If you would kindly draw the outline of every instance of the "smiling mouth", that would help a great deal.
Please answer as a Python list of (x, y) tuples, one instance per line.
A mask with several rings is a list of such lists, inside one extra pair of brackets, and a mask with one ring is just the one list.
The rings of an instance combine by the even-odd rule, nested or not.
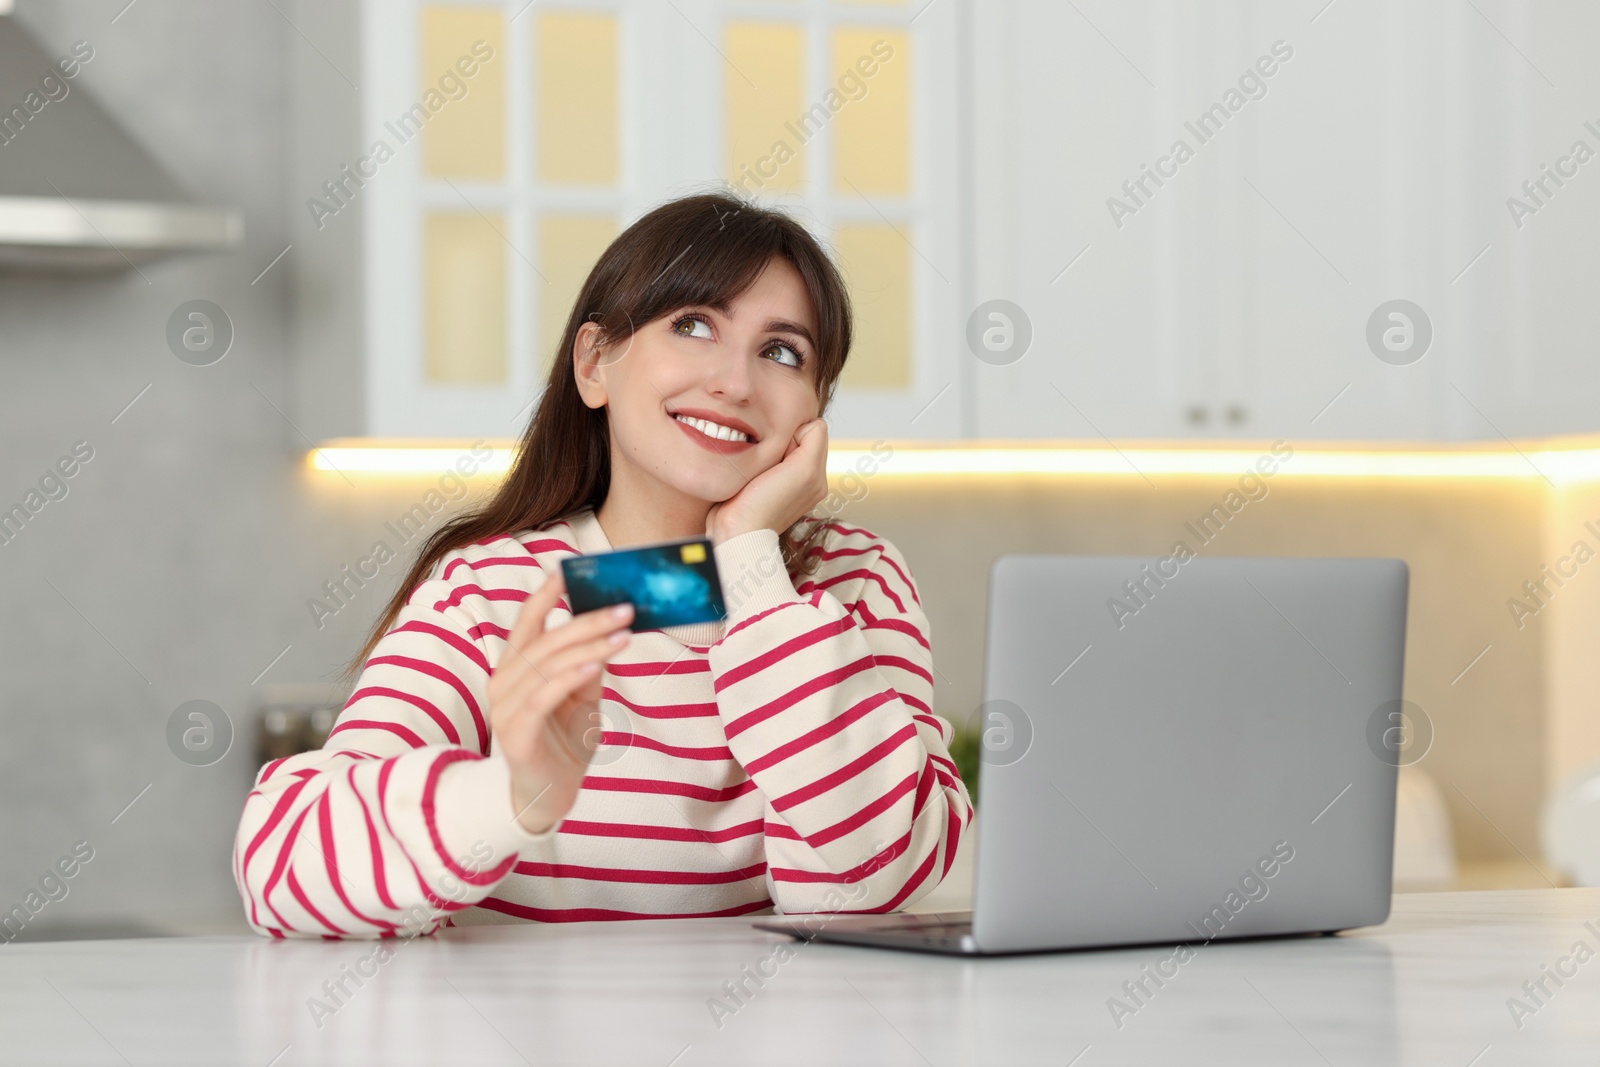
[(695, 430), (707, 437), (715, 440), (736, 443), (753, 443), (753, 438), (744, 432), (704, 419), (695, 418), (675, 413), (672, 417), (678, 422)]

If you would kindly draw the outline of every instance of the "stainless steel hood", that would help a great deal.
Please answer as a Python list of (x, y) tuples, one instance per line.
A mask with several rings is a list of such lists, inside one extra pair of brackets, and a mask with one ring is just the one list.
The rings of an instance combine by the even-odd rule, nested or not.
[[(0, 13), (0, 270), (98, 271), (126, 269), (173, 253), (227, 250), (242, 243), (242, 219), (236, 211), (199, 205), (89, 95), (78, 79), (63, 77), (58, 58), (33, 40), (13, 17)], [(10, 5), (0, 0), (1, 13)]]

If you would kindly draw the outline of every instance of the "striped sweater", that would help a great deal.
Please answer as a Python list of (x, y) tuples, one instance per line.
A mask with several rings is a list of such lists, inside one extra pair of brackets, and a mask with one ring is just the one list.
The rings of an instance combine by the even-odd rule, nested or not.
[[(252, 927), (274, 937), (385, 937), (451, 925), (902, 909), (933, 888), (947, 872), (971, 813), (968, 793), (947, 753), (952, 727), (931, 711), (932, 675), (927, 623), (908, 566), (893, 545), (863, 529), (831, 524), (816, 572), (795, 587), (772, 530), (751, 531), (715, 547), (729, 614), (719, 622), (637, 632), (603, 670), (599, 746), (572, 809), (556, 827), (536, 835), (523, 830), (512, 812), (509, 770), (488, 728), (487, 683), (524, 601), (563, 557), (611, 548), (591, 510), (539, 529), (498, 537), (448, 553), (413, 591), (395, 624), (376, 645), (324, 748), (265, 764), (245, 803), (234, 851), (234, 871)], [(551, 626), (572, 617), (564, 599), (546, 620)]]

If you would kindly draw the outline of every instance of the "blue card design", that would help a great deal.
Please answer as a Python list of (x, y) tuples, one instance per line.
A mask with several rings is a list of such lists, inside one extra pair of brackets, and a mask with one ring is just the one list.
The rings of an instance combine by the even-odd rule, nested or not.
[(723, 593), (710, 541), (702, 538), (566, 558), (561, 561), (570, 605), (574, 615), (626, 601), (635, 605), (635, 615), (630, 628), (635, 631), (720, 620), (726, 615)]

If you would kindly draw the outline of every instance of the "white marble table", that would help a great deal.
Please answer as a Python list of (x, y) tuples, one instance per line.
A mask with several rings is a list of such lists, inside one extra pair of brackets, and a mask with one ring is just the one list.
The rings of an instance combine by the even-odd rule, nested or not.
[[(1398, 895), (1388, 924), (1344, 936), (1205, 945), (1137, 1010), (1117, 1027), (1106, 1002), (1172, 951), (1161, 947), (968, 961), (856, 948), (800, 944), (739, 1009), (717, 1021), (707, 1002), (785, 939), (753, 931), (745, 919), (474, 928), (404, 943), (359, 986), (349, 977), (338, 1009), (318, 1020), (307, 1003), (324, 989), (373, 952), (373, 942), (281, 942), (235, 937), (17, 944), (0, 947), (0, 1064), (275, 1064), (561, 1064), (695, 1067), (704, 1064), (933, 1064), (1222, 1064), (1480, 1067), (1600, 1063), (1600, 956), (1580, 962), (1570, 955), (1579, 942), (1600, 953), (1600, 889)], [(1552, 996), (1529, 1000), (1522, 985), (1542, 979)], [(1573, 974), (1558, 987), (1543, 971), (1558, 967)], [(1537, 1010), (1512, 1018), (1511, 997)]]

